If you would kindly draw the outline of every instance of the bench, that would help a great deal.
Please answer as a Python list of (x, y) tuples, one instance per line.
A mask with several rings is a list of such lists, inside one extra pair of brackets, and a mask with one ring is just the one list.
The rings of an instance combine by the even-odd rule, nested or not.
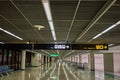
[(4, 66), (0, 66), (0, 76), (7, 75), (13, 71), (13, 69), (11, 69), (6, 65), (2, 65)]

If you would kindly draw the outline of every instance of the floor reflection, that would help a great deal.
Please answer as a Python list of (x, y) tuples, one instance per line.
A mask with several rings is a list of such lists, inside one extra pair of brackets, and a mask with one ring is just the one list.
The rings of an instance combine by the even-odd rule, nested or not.
[(95, 80), (105, 80), (104, 77), (104, 72), (96, 71), (95, 72)]
[(96, 71), (84, 70), (79, 69), (75, 66), (69, 65), (65, 63), (58, 63), (60, 64), (56, 63), (58, 64), (54, 63), (54, 64), (49, 63), (44, 65), (43, 65), (39, 67), (34, 67), (26, 69), (27, 70), (16, 71), (9, 75), (8, 76), (0, 77), (0, 80), (120, 80), (120, 77), (119, 76), (115, 76), (109, 73), (107, 73)]

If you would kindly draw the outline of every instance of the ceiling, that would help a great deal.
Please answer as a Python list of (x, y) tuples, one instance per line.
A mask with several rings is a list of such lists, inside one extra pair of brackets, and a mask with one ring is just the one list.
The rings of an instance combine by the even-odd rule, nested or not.
[[(115, 23), (120, 20), (120, 0), (49, 0), (50, 4), (51, 12), (53, 20), (56, 36), (57, 40), (55, 42), (53, 39), (49, 24), (44, 10), (43, 5), (41, 0), (0, 0), (0, 27), (24, 39), (20, 40), (1, 31), (0, 32), (0, 42), (11, 43), (25, 43), (29, 41), (29, 42), (34, 43), (55, 43), (53, 42), (64, 43), (89, 43), (94, 44), (99, 43), (116, 44), (116, 45), (120, 43), (120, 25), (116, 26), (115, 28), (95, 39), (92, 39), (93, 37), (107, 28)], [(41, 25), (46, 27), (38, 31), (38, 29), (33, 26), (36, 25)], [(69, 51), (67, 51), (58, 51), (61, 53), (65, 53)], [(50, 52), (52, 51), (47, 51)]]

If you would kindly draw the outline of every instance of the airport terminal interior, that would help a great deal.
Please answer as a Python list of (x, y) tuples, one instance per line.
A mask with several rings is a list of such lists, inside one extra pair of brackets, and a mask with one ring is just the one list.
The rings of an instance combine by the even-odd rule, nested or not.
[(0, 0), (0, 80), (120, 80), (120, 22), (120, 0)]

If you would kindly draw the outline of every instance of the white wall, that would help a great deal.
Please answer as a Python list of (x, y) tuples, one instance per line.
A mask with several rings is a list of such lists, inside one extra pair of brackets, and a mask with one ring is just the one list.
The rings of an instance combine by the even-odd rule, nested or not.
[(104, 71), (104, 58), (103, 54), (94, 54), (94, 62), (95, 70), (102, 71)]
[(79, 64), (79, 55), (75, 55), (75, 62), (78, 62)]
[(120, 53), (113, 53), (113, 57), (114, 65), (114, 72), (116, 73), (120, 73)]
[(88, 63), (88, 54), (82, 54), (81, 57), (81, 63)]
[(81, 57), (81, 63), (84, 63), (85, 70), (86, 68), (87, 70), (90, 69), (90, 63), (89, 54), (82, 54)]

